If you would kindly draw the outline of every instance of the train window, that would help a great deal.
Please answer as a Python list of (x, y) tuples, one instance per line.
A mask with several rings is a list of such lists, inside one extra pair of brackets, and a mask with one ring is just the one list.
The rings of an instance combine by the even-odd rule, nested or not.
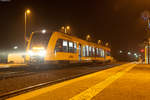
[(63, 46), (67, 46), (67, 41), (65, 40), (63, 40)]
[(92, 56), (92, 51), (91, 53), (92, 49), (90, 45), (89, 48), (89, 56)]
[(89, 46), (87, 44), (86, 49), (86, 56), (89, 56), (89, 47), (88, 49)]
[(69, 52), (74, 52), (73, 43), (74, 42), (69, 41)]
[(36, 32), (35, 32), (32, 37), (30, 45), (30, 49), (31, 48), (35, 46), (42, 46), (46, 48), (47, 48), (50, 38), (52, 34), (52, 33), (43, 34)]
[(101, 51), (102, 49), (101, 53), (101, 57), (104, 57), (105, 55), (104, 50), (102, 48)]
[(58, 39), (56, 43), (55, 50), (55, 52), (68, 52), (68, 41), (66, 40)]
[(101, 49), (100, 48), (98, 49), (99, 55), (97, 56), (101, 57)]
[(93, 56), (95, 56), (95, 48), (93, 46)]
[(91, 47), (91, 56), (93, 56), (93, 47)]
[(82, 46), (83, 54), (82, 52), (83, 56), (86, 56), (86, 51), (85, 46)]
[(104, 50), (100, 48), (99, 49), (99, 57), (104, 57)]
[(63, 52), (68, 52), (68, 41), (67, 40), (63, 40)]
[(62, 52), (63, 51), (62, 46), (63, 39), (62, 41), (62, 39), (58, 39), (56, 43), (55, 50), (55, 52)]
[(99, 52), (97, 47), (96, 50), (96, 56), (99, 56)]
[(84, 46), (85, 52), (85, 56), (87, 56), (87, 50), (86, 46)]
[(77, 49), (77, 43), (74, 43), (74, 53), (76, 53)]

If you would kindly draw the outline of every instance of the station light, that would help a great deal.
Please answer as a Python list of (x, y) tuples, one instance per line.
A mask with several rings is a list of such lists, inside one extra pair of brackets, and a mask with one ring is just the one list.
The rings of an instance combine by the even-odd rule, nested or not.
[(15, 46), (12, 48), (17, 49), (18, 49), (18, 46)]
[(123, 51), (121, 50), (118, 52), (123, 53)]
[(102, 44), (102, 41), (100, 40), (98, 40), (98, 44)]
[(27, 14), (30, 14), (31, 12), (28, 8), (26, 11)]
[(45, 28), (44, 30), (43, 28), (42, 33), (45, 34), (46, 32)]
[(108, 46), (109, 45), (108, 41), (105, 45), (106, 46)]
[(128, 52), (128, 55), (131, 55), (131, 52)]
[(91, 37), (89, 34), (86, 36), (86, 40), (89, 41)]
[(70, 28), (70, 26), (67, 26), (66, 29), (69, 30)]
[(66, 28), (64, 26), (60, 28), (64, 30)]
[(136, 55), (138, 54), (134, 53), (135, 56), (138, 56)]

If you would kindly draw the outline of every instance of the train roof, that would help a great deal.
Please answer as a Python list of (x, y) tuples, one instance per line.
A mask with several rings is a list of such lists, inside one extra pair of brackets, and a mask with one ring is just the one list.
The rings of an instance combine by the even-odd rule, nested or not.
[[(61, 32), (56, 31), (52, 31), (46, 30), (47, 31), (46, 34), (55, 34), (60, 35), (65, 38), (68, 38), (70, 40), (71, 39), (72, 40), (73, 38), (74, 41), (81, 42), (82, 45), (82, 43), (88, 45), (92, 45), (103, 48), (103, 49), (111, 51), (109, 50), (112, 50), (108, 47), (101, 45), (100, 45), (96, 43), (87, 41), (77, 37), (65, 34)], [(43, 31), (36, 31), (32, 33), (39, 34)]]
[(55, 31), (55, 32), (52, 33), (57, 34), (58, 34), (64, 37), (69, 39), (73, 39), (75, 41), (80, 42), (85, 44), (92, 45), (103, 48), (103, 49), (110, 50), (110, 48), (102, 45), (100, 45), (96, 43), (87, 41), (77, 37), (68, 35), (60, 32)]

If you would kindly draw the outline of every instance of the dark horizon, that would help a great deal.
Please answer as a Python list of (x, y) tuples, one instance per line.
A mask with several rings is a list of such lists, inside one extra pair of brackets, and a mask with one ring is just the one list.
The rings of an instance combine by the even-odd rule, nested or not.
[(120, 0), (108, 1), (101, 1), (97, 0), (93, 1), (88, 0), (84, 1), (84, 0), (80, 1), (74, 0), (71, 1), (67, 0), (61, 1), (57, 1), (27, 0), (12, 0), (9, 2), (0, 2), (0, 10), (1, 14), (0, 19), (0, 28), (1, 32), (0, 37), (0, 45), (1, 45), (0, 49), (10, 49), (16, 45), (23, 47), (24, 41), (24, 13), (27, 8), (31, 9), (32, 17), (32, 31), (39, 29), (57, 29), (62, 26), (67, 25), (71, 26), (72, 31), (76, 36), (84, 38), (89, 33), (92, 37), (94, 41), (99, 39), (105, 42), (109, 42), (111, 45), (113, 51), (123, 50), (130, 49), (139, 50), (140, 48), (139, 44), (142, 44), (146, 37), (146, 33), (144, 31), (144, 24), (143, 20), (141, 16), (142, 12), (150, 9), (150, 5), (146, 0), (140, 1), (136, 0), (134, 1), (128, 0), (124, 0), (118, 1)]

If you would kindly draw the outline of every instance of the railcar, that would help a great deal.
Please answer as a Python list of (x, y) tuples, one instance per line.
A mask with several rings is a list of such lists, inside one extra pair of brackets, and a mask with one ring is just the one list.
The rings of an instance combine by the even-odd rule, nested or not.
[(56, 31), (52, 32), (44, 30), (43, 31), (39, 31), (33, 32), (30, 36), (27, 46), (26, 51), (27, 53), (25, 59), (26, 63), (31, 64), (33, 63), (38, 64), (57, 63), (78, 63), (95, 62), (109, 62), (113, 60), (113, 59), (110, 54), (111, 50), (110, 48), (94, 43), (86, 41), (76, 37), (72, 36), (59, 32)]

